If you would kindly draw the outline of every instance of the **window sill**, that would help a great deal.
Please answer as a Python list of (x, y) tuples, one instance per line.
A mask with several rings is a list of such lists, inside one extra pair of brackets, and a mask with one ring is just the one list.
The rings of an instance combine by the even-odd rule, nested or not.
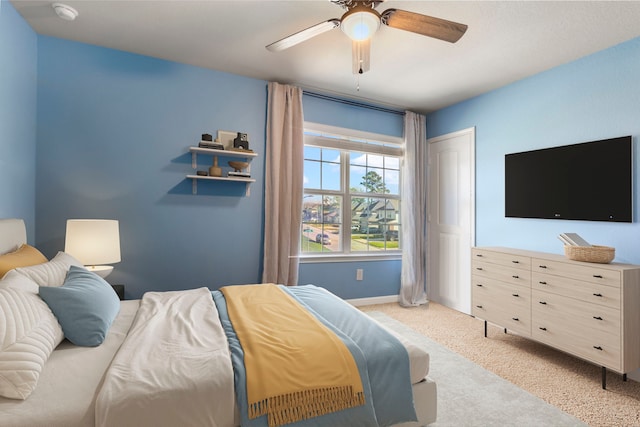
[(342, 254), (310, 255), (299, 255), (299, 261), (301, 264), (312, 263), (325, 263), (348, 262), (385, 261), (393, 261), (402, 259), (402, 252), (393, 252), (395, 253), (377, 254)]

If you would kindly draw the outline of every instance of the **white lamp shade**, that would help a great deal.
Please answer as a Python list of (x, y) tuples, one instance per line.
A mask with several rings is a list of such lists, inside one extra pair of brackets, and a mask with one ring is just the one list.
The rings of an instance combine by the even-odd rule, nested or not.
[(371, 38), (380, 27), (380, 16), (375, 10), (368, 8), (360, 8), (356, 7), (344, 15), (341, 21), (341, 30), (354, 41), (362, 41)]
[(90, 265), (109, 264), (116, 263), (121, 261), (119, 232), (119, 224), (117, 220), (85, 219), (71, 219), (67, 221), (65, 243), (65, 252), (73, 256), (85, 265)]

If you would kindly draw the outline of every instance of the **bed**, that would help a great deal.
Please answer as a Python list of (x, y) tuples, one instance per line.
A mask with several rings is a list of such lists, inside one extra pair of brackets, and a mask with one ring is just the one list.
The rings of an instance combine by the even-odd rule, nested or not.
[[(242, 346), (234, 347), (240, 340), (233, 334), (243, 329), (231, 322), (233, 303), (232, 294), (204, 289), (174, 292), (148, 293), (140, 300), (118, 301), (117, 313), (99, 345), (85, 346), (72, 344), (68, 337), (57, 344), (43, 363), (34, 388), (25, 399), (0, 397), (0, 426), (53, 426), (194, 425), (245, 426), (290, 425), (295, 427), (348, 425), (413, 427), (427, 425), (436, 420), (436, 384), (428, 377), (429, 355), (406, 339), (385, 328), (358, 310), (327, 291), (310, 285), (287, 289), (274, 285), (274, 293), (286, 293), (286, 302), (296, 301), (344, 342), (352, 354), (361, 378), (365, 403), (310, 418), (306, 416), (293, 422), (271, 422), (271, 414), (249, 419), (246, 401), (249, 380), (238, 366), (249, 354), (243, 355)], [(0, 220), (0, 253), (13, 253), (27, 243), (23, 220)], [(184, 325), (168, 324), (173, 317), (188, 317), (183, 321), (194, 323), (199, 330), (206, 323), (225, 334), (193, 338), (192, 334), (184, 334)], [(392, 363), (381, 349), (394, 346), (397, 341), (408, 361), (406, 369)], [(82, 269), (62, 253), (46, 263), (60, 269), (60, 265), (68, 265), (67, 277)], [(207, 345), (206, 358), (192, 353), (182, 358), (185, 347)], [(390, 336), (367, 344), (363, 337), (378, 329)], [(171, 333), (188, 335), (189, 339), (179, 345), (167, 346)], [(157, 321), (161, 334), (144, 335), (143, 326)], [(0, 281), (0, 290), (5, 282), (15, 281), (17, 268)], [(155, 365), (156, 373), (137, 376), (139, 371), (147, 370), (148, 364)], [(183, 369), (181, 363), (184, 358), (189, 359), (189, 368)], [(399, 391), (391, 391), (393, 382), (398, 383)], [(0, 372), (3, 366), (2, 349), (0, 353)], [(213, 384), (220, 388), (210, 393)], [(374, 373), (374, 369), (385, 371), (380, 374)], [(3, 338), (0, 324), (0, 345)]]

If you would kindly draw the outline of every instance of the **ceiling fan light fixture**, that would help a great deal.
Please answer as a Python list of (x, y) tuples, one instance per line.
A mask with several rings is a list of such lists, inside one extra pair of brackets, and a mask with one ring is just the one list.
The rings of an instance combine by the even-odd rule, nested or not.
[(362, 6), (358, 6), (345, 13), (341, 19), (341, 28), (344, 33), (354, 41), (360, 41), (367, 40), (373, 36), (380, 26), (380, 15), (373, 9)]
[(78, 15), (77, 10), (65, 4), (59, 3), (53, 3), (52, 6), (57, 16), (64, 20), (71, 21), (75, 20)]

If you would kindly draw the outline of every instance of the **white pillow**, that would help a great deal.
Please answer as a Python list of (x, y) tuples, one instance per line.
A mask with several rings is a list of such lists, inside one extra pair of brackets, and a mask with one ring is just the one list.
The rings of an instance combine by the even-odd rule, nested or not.
[(39, 376), (46, 362), (54, 349), (64, 338), (62, 330), (57, 320), (45, 302), (40, 299), (38, 295), (18, 289), (0, 289), (0, 396), (15, 399), (26, 399), (36, 387)]
[[(64, 252), (60, 251), (52, 260), (41, 264), (25, 267), (15, 268), (14, 271), (33, 280), (37, 285), (46, 287), (51, 286), (57, 287), (62, 286), (71, 265), (83, 267), (82, 263), (72, 256)], [(38, 294), (38, 288), (33, 292)]]
[(0, 289), (8, 289), (8, 288), (21, 290), (35, 294), (38, 294), (39, 290), (39, 285), (29, 277), (19, 273), (14, 270), (10, 270), (10, 271), (6, 273), (0, 281)]

